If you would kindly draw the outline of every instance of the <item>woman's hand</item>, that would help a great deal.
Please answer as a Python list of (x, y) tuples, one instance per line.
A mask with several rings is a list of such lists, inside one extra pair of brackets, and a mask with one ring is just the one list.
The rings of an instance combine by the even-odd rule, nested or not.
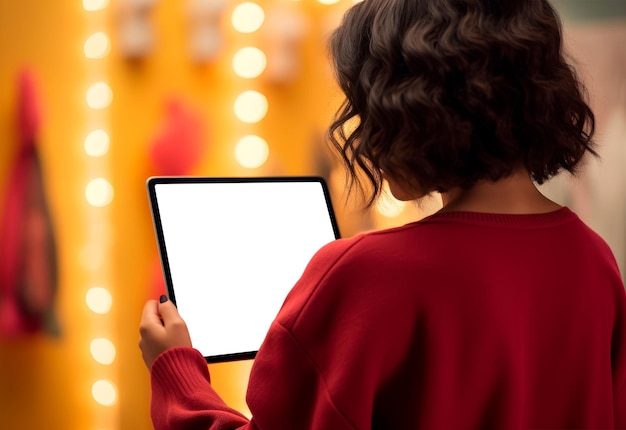
[(149, 370), (157, 356), (166, 350), (174, 347), (183, 346), (192, 346), (188, 331), (186, 324), (179, 314), (173, 303), (163, 295), (159, 304), (156, 300), (149, 300), (144, 307), (141, 321), (139, 329), (140, 333), (139, 347), (142, 352), (142, 357)]

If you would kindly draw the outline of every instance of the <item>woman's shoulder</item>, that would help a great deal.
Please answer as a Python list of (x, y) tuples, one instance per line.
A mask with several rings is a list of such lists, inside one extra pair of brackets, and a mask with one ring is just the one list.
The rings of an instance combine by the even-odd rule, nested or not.
[(399, 227), (362, 233), (348, 239), (339, 239), (322, 248), (310, 262), (310, 266), (303, 276), (303, 281), (315, 284), (319, 294), (330, 295), (337, 301), (342, 296), (351, 296), (357, 291), (362, 291), (377, 279), (381, 278), (394, 279), (408, 270), (418, 273), (421, 266), (427, 265), (433, 267), (438, 265), (436, 261), (432, 261), (437, 253), (431, 253), (437, 237), (420, 232), (425, 229), (418, 224)]
[(296, 312), (314, 297), (322, 298), (326, 301), (340, 300), (340, 296), (351, 296), (354, 288), (361, 289), (371, 276), (381, 276), (383, 272), (387, 273), (401, 271), (402, 267), (406, 266), (406, 258), (410, 254), (412, 260), (416, 259), (416, 255), (421, 253), (420, 249), (427, 250), (428, 246), (413, 247), (412, 253), (407, 252), (407, 244), (414, 240), (415, 230), (420, 228), (417, 224), (387, 229), (361, 233), (349, 238), (338, 239), (325, 245), (313, 256), (299, 280), (289, 294), (282, 311), (283, 315), (290, 312), (284, 307), (291, 307), (292, 312)]
[(326, 245), (319, 250), (310, 262), (314, 263), (328, 265), (339, 264), (356, 259), (367, 259), (373, 256), (380, 257), (381, 253), (392, 248), (402, 247), (410, 240), (415, 241), (418, 237), (422, 240), (428, 240), (428, 235), (429, 226), (419, 222), (415, 222), (401, 226), (384, 229), (363, 232), (349, 238), (344, 238), (338, 239)]

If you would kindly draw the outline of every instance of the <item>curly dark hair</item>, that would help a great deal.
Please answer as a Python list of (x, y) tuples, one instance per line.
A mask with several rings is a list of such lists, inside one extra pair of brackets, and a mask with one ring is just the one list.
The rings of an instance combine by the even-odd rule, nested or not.
[(351, 190), (355, 184), (364, 192), (359, 171), (363, 171), (371, 186), (367, 207), (373, 203), (381, 190), (384, 175), (425, 194), (436, 191), (442, 192), (459, 187), (465, 189), (482, 180), (494, 181), (508, 176), (518, 167), (525, 166), (539, 185), (563, 169), (573, 173), (587, 152), (596, 155), (592, 138), (595, 126), (594, 116), (586, 101), (587, 92), (563, 53), (561, 21), (548, 0), (365, 0), (349, 9), (330, 39), (330, 50), (338, 83), (346, 97), (328, 130), (329, 139), (347, 166)]

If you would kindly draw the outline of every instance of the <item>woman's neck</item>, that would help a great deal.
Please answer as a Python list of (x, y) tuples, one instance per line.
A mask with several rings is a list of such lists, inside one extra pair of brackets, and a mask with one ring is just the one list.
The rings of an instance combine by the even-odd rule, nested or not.
[(442, 193), (443, 211), (466, 211), (490, 213), (519, 214), (548, 213), (557, 210), (562, 207), (545, 197), (537, 188), (531, 179), (529, 174), (525, 169), (515, 170), (512, 175), (494, 182), (480, 181), (468, 190), (455, 189)]

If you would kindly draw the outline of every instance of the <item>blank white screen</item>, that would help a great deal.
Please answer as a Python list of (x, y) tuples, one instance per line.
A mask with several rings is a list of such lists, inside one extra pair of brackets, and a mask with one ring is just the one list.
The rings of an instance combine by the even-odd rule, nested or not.
[(204, 356), (231, 354), (258, 350), (286, 295), (301, 275), (306, 265), (317, 250), (335, 238), (334, 231), (322, 187), (319, 182), (257, 182), (219, 183), (183, 183), (155, 184), (155, 191), (176, 302), (180, 313), (187, 324), (193, 344)]

